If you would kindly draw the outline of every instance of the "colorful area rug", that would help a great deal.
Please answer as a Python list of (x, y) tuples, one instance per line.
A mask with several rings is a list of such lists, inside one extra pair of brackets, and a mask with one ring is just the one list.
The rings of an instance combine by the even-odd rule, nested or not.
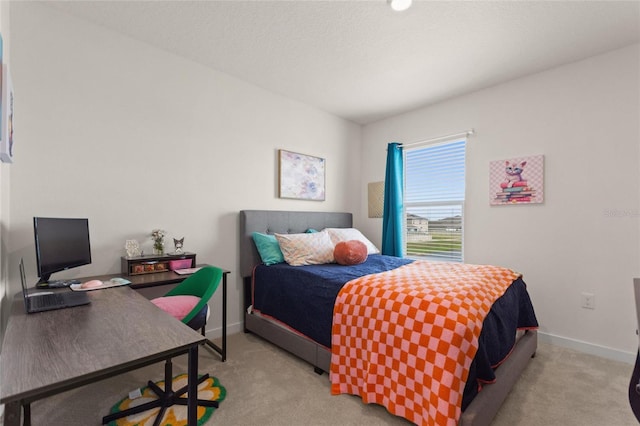
[[(210, 377), (198, 386), (198, 399), (208, 400), (221, 402), (226, 398), (226, 390), (215, 377)], [(110, 422), (107, 426), (152, 426), (161, 408), (154, 408), (144, 412), (126, 417)], [(156, 395), (148, 386), (141, 389), (142, 396), (132, 399), (127, 397), (118, 402), (111, 408), (110, 413), (114, 413), (158, 399)], [(160, 423), (161, 426), (187, 426), (187, 407), (182, 405), (174, 405), (166, 409), (164, 417)], [(197, 413), (197, 425), (200, 426), (207, 422), (215, 410), (215, 408), (198, 406)], [(173, 378), (172, 387), (175, 390), (187, 385), (187, 374), (181, 374)], [(164, 389), (164, 381), (155, 382), (162, 389)], [(185, 392), (184, 397), (188, 396)]]

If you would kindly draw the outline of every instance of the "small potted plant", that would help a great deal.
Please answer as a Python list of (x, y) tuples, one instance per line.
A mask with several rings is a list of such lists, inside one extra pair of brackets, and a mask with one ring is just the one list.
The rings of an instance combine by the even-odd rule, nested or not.
[(151, 233), (151, 238), (153, 241), (153, 251), (155, 255), (164, 255), (164, 238), (166, 235), (166, 231), (159, 229), (154, 229)]

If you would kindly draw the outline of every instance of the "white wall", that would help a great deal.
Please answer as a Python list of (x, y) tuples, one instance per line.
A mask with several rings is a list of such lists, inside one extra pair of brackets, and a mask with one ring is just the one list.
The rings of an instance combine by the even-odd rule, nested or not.
[[(365, 126), (362, 147), (363, 169), (361, 191), (366, 191), (367, 182), (384, 180), (386, 145), (390, 141), (411, 142), (475, 128), (476, 134), (468, 142), (464, 253), (466, 262), (500, 264), (523, 272), (544, 334), (579, 346), (583, 341), (611, 355), (629, 359), (637, 350), (635, 306), (633, 300), (632, 277), (639, 276), (640, 204), (639, 192), (640, 138), (640, 64), (639, 45), (626, 48), (513, 81)], [(490, 161), (539, 154), (545, 154), (545, 201), (542, 205), (489, 206), (488, 167)], [(365, 200), (362, 200), (362, 228), (380, 241), (381, 219), (366, 219)], [(595, 294), (595, 311), (581, 308), (581, 291)]]
[[(198, 261), (215, 264), (232, 271), (229, 295), (229, 323), (232, 331), (241, 329), (241, 279), (238, 274), (238, 211), (244, 209), (347, 211), (359, 212), (358, 196), (360, 127), (314, 108), (267, 92), (244, 82), (54, 10), (42, 4), (22, 2), (12, 6), (13, 78), (16, 96), (16, 160), (12, 167), (11, 237), (10, 258), (14, 278), (18, 259), (24, 256), (31, 281), (36, 279), (32, 216), (89, 217), (93, 263), (55, 276), (68, 277), (119, 272), (125, 239), (138, 238), (146, 252), (151, 252), (150, 230), (161, 227), (169, 232), (168, 248), (173, 248), (171, 237), (185, 237), (185, 250), (196, 252)], [(326, 201), (319, 202), (277, 199), (277, 152), (280, 148), (326, 158)], [(215, 294), (213, 305), (219, 306), (221, 294)], [(217, 315), (215, 319), (212, 330), (220, 326)]]

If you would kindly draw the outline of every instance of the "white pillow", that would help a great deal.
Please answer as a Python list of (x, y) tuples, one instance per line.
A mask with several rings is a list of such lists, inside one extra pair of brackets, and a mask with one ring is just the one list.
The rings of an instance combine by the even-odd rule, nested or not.
[(335, 262), (333, 257), (334, 246), (327, 232), (322, 231), (314, 233), (288, 234), (275, 234), (286, 262), (290, 265), (296, 266), (331, 263)]
[(381, 251), (370, 241), (357, 229), (353, 228), (326, 228), (322, 231), (327, 231), (329, 235), (334, 246), (338, 243), (342, 241), (357, 240), (363, 242), (367, 246), (368, 254), (377, 254)]

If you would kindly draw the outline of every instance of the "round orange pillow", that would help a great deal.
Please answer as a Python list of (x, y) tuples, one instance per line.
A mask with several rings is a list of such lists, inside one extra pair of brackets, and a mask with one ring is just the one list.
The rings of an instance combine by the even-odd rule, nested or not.
[(351, 240), (347, 241), (344, 241), (337, 243), (334, 249), (334, 257), (337, 263), (341, 265), (354, 265), (362, 263), (367, 259), (368, 252), (367, 247), (363, 242), (356, 240)]

